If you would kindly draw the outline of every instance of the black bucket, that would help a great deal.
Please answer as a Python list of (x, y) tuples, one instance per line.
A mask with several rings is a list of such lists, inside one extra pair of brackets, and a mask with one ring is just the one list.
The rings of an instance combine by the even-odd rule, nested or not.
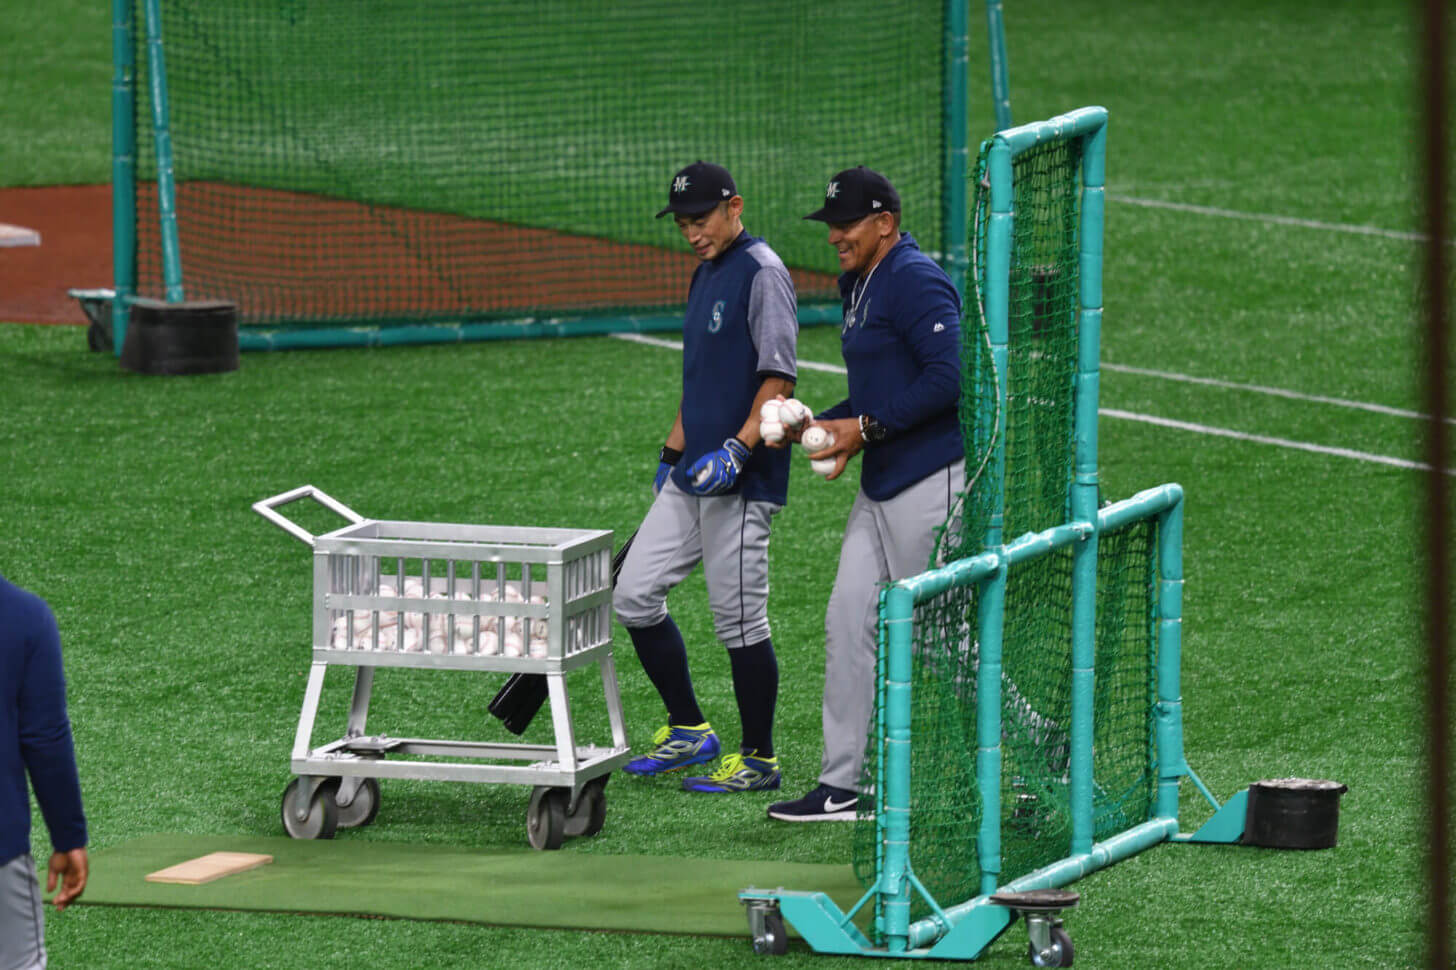
[(1335, 781), (1289, 778), (1257, 782), (1249, 786), (1245, 826), (1241, 841), (1245, 845), (1287, 849), (1322, 849), (1336, 846), (1340, 796), (1348, 790), (1346, 786)]
[(138, 373), (152, 375), (189, 375), (235, 371), (239, 365), (237, 306), (226, 301), (204, 301), (169, 303), (139, 297), (132, 302), (120, 361), (122, 368)]

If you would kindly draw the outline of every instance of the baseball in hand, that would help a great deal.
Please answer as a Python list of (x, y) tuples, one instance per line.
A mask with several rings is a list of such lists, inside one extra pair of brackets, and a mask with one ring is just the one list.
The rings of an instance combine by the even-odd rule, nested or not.
[(788, 429), (797, 430), (812, 418), (812, 411), (801, 401), (795, 398), (791, 398), (779, 404), (779, 421)]
[(778, 444), (783, 440), (785, 429), (780, 417), (781, 409), (781, 402), (774, 400), (769, 400), (764, 403), (760, 410), (760, 434), (764, 441), (770, 444)]
[(834, 439), (832, 434), (823, 425), (815, 425), (805, 430), (801, 438), (801, 444), (807, 453), (816, 453), (832, 446)]
[[(814, 425), (805, 430), (801, 438), (801, 444), (807, 453), (814, 454), (832, 446), (834, 442), (834, 438), (827, 428), (820, 425)], [(811, 468), (815, 474), (826, 475), (833, 473), (838, 460), (834, 458), (811, 460)]]

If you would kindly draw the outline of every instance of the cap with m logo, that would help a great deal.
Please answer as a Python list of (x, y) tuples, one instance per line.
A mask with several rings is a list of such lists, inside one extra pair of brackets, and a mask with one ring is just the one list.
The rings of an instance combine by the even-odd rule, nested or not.
[(738, 193), (730, 172), (721, 166), (700, 160), (685, 167), (675, 174), (670, 185), (668, 205), (657, 213), (657, 219), (670, 213), (684, 215), (698, 215), (710, 211), (720, 203), (729, 200)]

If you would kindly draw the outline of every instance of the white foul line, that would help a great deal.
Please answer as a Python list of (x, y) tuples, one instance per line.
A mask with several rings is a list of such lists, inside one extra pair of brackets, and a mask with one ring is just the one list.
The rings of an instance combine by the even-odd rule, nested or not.
[[(612, 334), (613, 338), (669, 349), (682, 351), (682, 341), (677, 341), (653, 337), (642, 334), (626, 332)], [(799, 360), (797, 364), (798, 368), (804, 370), (810, 370), (843, 375), (848, 373), (843, 366), (804, 360)]]
[[(1428, 464), (1382, 455), (1242, 432), (1107, 408), (1099, 408), (1099, 415), (1116, 419), (1129, 420), (1183, 431), (1263, 444), (1417, 471), (1430, 471)], [(1207, 379), (1190, 378), (1134, 368), (1103, 364), (1103, 368), (1228, 387), (1270, 393), (1323, 403), (1332, 403), (1372, 409), (1404, 416), (1422, 417), (1413, 413), (1353, 402), (1304, 396), (1274, 388), (1228, 384)], [(682, 342), (633, 333), (617, 333), (615, 338), (663, 348), (682, 351)], [(845, 367), (824, 363), (799, 360), (799, 369), (845, 374)], [(1444, 474), (1456, 476), (1456, 469), (1443, 469)]]
[[(1361, 225), (1338, 224), (1269, 214), (1251, 213), (1219, 208), (1108, 194), (1107, 200), (1144, 207), (1172, 210), (1226, 218), (1250, 220), (1289, 226), (1380, 237), (1415, 242), (1427, 242), (1430, 237), (1423, 233), (1393, 230)], [(1445, 245), (1456, 245), (1456, 240), (1443, 240)]]
[[(1409, 470), (1430, 471), (1431, 465), (1377, 454), (1253, 434), (1112, 409), (1099, 409), (1099, 415), (1203, 434), (1275, 446), (1367, 462), (1376, 463)], [(1443, 469), (1443, 474), (1456, 476), (1456, 469)]]
[[(1363, 410), (1384, 415), (1428, 421), (1429, 416), (1418, 412), (1365, 402), (1307, 394), (1269, 386), (1239, 383), (1108, 363), (1099, 364), (1101, 369), (1121, 373), (1153, 377), (1173, 381), (1263, 394), (1312, 403), (1316, 403)], [(1445, 418), (1446, 423), (1456, 424), (1456, 417)]]

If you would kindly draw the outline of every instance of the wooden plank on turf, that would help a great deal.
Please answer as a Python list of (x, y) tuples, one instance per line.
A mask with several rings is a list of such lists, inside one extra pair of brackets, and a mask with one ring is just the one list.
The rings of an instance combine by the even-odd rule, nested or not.
[(146, 874), (145, 881), (194, 885), (203, 884), (239, 872), (255, 868), (273, 862), (273, 856), (265, 854), (218, 851)]

